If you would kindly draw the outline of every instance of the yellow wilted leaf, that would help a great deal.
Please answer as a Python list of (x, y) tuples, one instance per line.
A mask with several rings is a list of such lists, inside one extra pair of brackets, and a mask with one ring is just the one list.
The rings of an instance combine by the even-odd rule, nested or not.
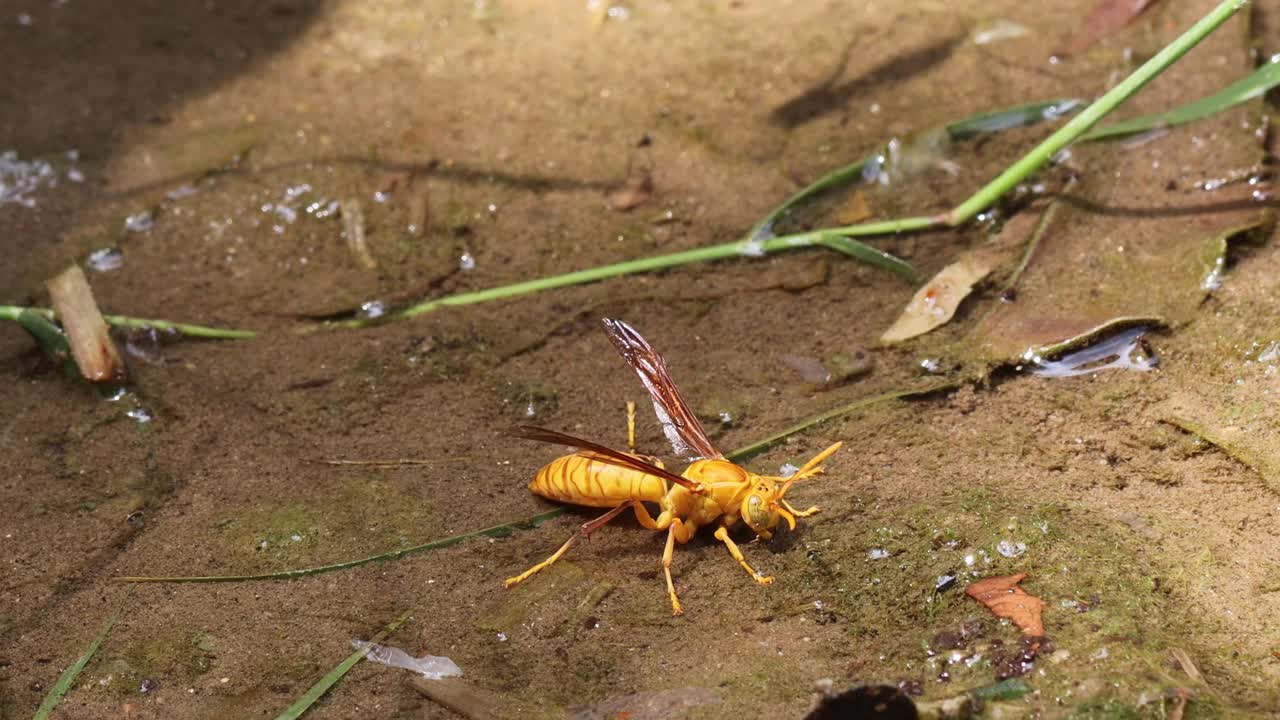
[(979, 251), (967, 254), (938, 273), (917, 291), (895, 322), (880, 338), (886, 344), (899, 342), (924, 334), (944, 324), (953, 317), (955, 310), (976, 284), (988, 275), (998, 262), (996, 253)]

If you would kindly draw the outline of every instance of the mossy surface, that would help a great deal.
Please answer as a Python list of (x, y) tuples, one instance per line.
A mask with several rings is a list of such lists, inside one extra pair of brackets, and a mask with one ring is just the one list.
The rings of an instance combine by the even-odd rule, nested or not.
[(438, 527), (431, 501), (419, 494), (407, 493), (375, 475), (354, 475), (339, 483), (340, 489), (333, 493), (314, 496), (308, 501), (252, 510), (226, 518), (216, 525), (219, 542), (236, 568), (248, 572), (290, 569), (410, 546), (432, 536)]

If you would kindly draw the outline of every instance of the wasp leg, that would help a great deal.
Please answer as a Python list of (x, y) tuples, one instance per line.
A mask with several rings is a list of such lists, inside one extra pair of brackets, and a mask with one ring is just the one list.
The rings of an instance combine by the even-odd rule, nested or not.
[(639, 500), (631, 502), (635, 516), (640, 525), (646, 529), (658, 531), (666, 529), (670, 526), (671, 513), (665, 513), (656, 520), (651, 516), (648, 510)]
[(763, 576), (753, 569), (748, 563), (738, 547), (731, 539), (726, 528), (722, 525), (715, 530), (714, 537), (724, 543), (730, 554), (746, 571), (755, 581), (761, 584), (770, 584), (774, 581), (772, 576)]
[(614, 518), (628, 508), (630, 504), (624, 504), (612, 509), (597, 519), (585, 523), (553, 554), (545, 560), (533, 566), (519, 575), (506, 579), (503, 584), (508, 589), (522, 582), (531, 576), (555, 563), (573, 546), (579, 537), (586, 537)]
[(580, 529), (580, 534), (584, 537), (588, 537), (594, 532), (609, 522), (630, 507), (628, 503), (624, 503), (606, 513), (598, 518), (583, 524)]
[(687, 543), (692, 534), (684, 525), (679, 518), (672, 520), (668, 530), (668, 537), (662, 559), (662, 564), (669, 596), (672, 604), (673, 615), (683, 615), (683, 610), (676, 594), (670, 570), (672, 562), (675, 543), (678, 539), (681, 544)]
[(696, 530), (696, 526), (686, 525), (669, 510), (662, 511), (656, 521), (640, 501), (631, 501), (638, 522), (647, 529), (659, 531), (668, 530), (668, 536), (662, 559), (662, 566), (669, 596), (671, 600), (674, 615), (683, 615), (683, 610), (676, 594), (670, 570), (673, 559), (674, 545), (678, 541), (682, 544), (689, 542)]
[(635, 441), (635, 403), (632, 401), (627, 401), (626, 406), (627, 412), (628, 448), (629, 452), (634, 453), (636, 448)]

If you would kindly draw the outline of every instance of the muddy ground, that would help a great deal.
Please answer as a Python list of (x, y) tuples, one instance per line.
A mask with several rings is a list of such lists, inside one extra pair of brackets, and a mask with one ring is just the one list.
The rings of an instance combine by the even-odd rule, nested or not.
[[(61, 375), (15, 322), (0, 325), (0, 559), (0, 718), (27, 717), (117, 610), (121, 617), (53, 717), (273, 717), (391, 619), (415, 611), (387, 643), (456, 660), (468, 684), (520, 717), (802, 717), (818, 685), (897, 684), (922, 703), (957, 697), (1013, 673), (1024, 685), (982, 711), (993, 717), (1171, 717), (1186, 695), (1185, 717), (1269, 717), (1280, 707), (1280, 482), (1276, 426), (1280, 261), (1265, 224), (1270, 193), (1253, 171), (1268, 150), (1262, 103), (1138, 142), (1084, 148), (1043, 176), (1044, 194), (963, 229), (875, 240), (928, 274), (1067, 197), (1054, 238), (1013, 293), (1000, 291), (1017, 254), (937, 333), (888, 348), (878, 340), (914, 292), (900, 277), (820, 248), (692, 266), (432, 313), (364, 329), (315, 328), (375, 300), (387, 306), (736, 239), (799, 186), (882, 145), (961, 117), (1043, 99), (1097, 96), (1213, 5), (1160, 2), (1130, 26), (1066, 57), (1090, 4), (737, 2), (615, 4), (278, 2), (136, 2), (128, 13), (102, 4), (11, 2), (0, 15), (0, 150), (50, 167), (28, 192), (0, 204), (0, 303), (47, 305), (43, 282), (71, 262), (83, 263), (106, 312), (262, 331), (255, 340), (203, 341), (129, 332), (130, 393), (116, 402)], [(824, 509), (768, 543), (742, 543), (749, 560), (777, 582), (755, 585), (707, 533), (675, 551), (675, 581), (687, 614), (672, 618), (659, 571), (662, 540), (627, 517), (600, 531), (553, 569), (508, 592), (501, 581), (549, 554), (591, 513), (572, 512), (531, 529), (290, 581), (125, 585), (120, 576), (249, 575), (342, 562), (533, 516), (553, 507), (524, 489), (533, 472), (560, 451), (504, 434), (525, 421), (623, 446), (626, 402), (644, 392), (598, 328), (604, 315), (629, 320), (658, 348), (720, 448), (738, 448), (815, 415), (884, 393), (952, 381), (951, 389), (845, 412), (743, 462), (767, 474), (843, 439), (823, 478), (796, 488), (795, 503)], [(1041, 126), (992, 135), (906, 163), (883, 183), (838, 191), (791, 222), (807, 227), (941, 211), (960, 201), (1049, 131)], [(1255, 4), (1121, 111), (1126, 116), (1166, 109), (1221, 88), (1276, 48), (1277, 6)], [(1052, 379), (1027, 374), (1001, 343), (1058, 340), (1125, 315), (1159, 325), (1144, 340), (1160, 366)], [(406, 672), (362, 662), (311, 711), (310, 717), (455, 717), (409, 685)], [(1015, 573), (1042, 600), (1048, 642), (1026, 667), (1016, 667), (1019, 634), (962, 593), (974, 578)], [(869, 358), (871, 368), (821, 387), (782, 358)], [(1215, 278), (1168, 268), (1243, 226)], [(339, 216), (361, 206), (368, 254), (353, 250)], [(666, 454), (662, 433), (642, 403), (641, 449)], [(975, 35), (1010, 23), (1026, 32), (977, 45)], [(324, 464), (336, 460), (420, 460), (389, 466)]]

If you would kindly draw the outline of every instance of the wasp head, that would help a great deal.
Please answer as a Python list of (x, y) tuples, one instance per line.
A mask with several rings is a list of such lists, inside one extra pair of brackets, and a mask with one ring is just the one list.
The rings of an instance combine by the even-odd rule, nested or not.
[(837, 442), (812, 459), (788, 478), (779, 478), (751, 475), (751, 490), (742, 499), (740, 509), (741, 518), (762, 539), (769, 540), (781, 520), (785, 520), (790, 530), (794, 530), (796, 518), (809, 516), (817, 512), (818, 508), (814, 507), (801, 511), (790, 505), (783, 497), (795, 482), (822, 473), (821, 462), (838, 450), (841, 444)]
[(778, 501), (777, 485), (771, 478), (757, 477), (753, 487), (744, 497), (741, 503), (740, 514), (743, 520), (757, 535), (766, 540), (770, 539), (780, 520), (786, 516), (789, 525), (794, 529), (794, 517), (783, 508)]

